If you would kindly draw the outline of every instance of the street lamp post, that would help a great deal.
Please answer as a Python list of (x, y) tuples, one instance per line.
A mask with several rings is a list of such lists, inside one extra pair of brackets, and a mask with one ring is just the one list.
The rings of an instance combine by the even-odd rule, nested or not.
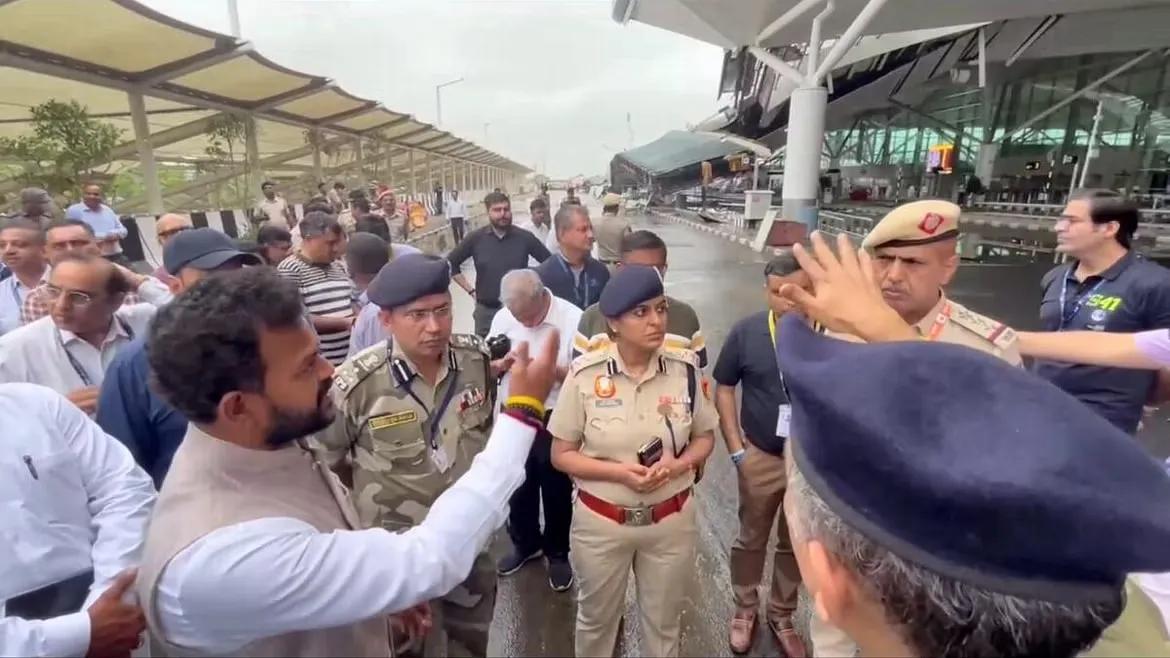
[(465, 78), (461, 77), (435, 86), (436, 119), (436, 125), (437, 127), (442, 125), (441, 94), (442, 88), (463, 82)]

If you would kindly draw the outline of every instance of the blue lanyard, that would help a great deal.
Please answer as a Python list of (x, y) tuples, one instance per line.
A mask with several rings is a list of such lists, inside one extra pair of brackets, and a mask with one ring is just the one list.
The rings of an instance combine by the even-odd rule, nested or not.
[(581, 273), (580, 285), (567, 261), (562, 255), (558, 254), (558, 260), (573, 283), (574, 293), (578, 307), (583, 309), (589, 306), (590, 292), (590, 287), (588, 278), (584, 266)]
[[(55, 336), (61, 348), (64, 352), (72, 368), (82, 381), (85, 387), (90, 387), (94, 385), (93, 381), (89, 374), (72, 353), (67, 349), (59, 329), (54, 325)], [(126, 334), (129, 342), (134, 340), (134, 332), (132, 327), (120, 317), (115, 316), (114, 319)]]
[(1076, 297), (1070, 313), (1066, 313), (1066, 308), (1068, 289), (1067, 283), (1069, 277), (1073, 272), (1074, 264), (1069, 267), (1062, 279), (1062, 285), (1060, 299), (1060, 322), (1057, 330), (1061, 330), (1078, 315), (1086, 302), (1105, 282), (1104, 278), (1100, 279), (1091, 289), (1082, 295)]

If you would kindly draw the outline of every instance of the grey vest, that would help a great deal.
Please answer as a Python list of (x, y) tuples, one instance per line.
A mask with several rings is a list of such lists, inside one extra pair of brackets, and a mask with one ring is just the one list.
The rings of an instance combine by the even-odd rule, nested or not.
[[(287, 517), (304, 521), (323, 533), (356, 528), (356, 519), (346, 493), (334, 475), (317, 463), (311, 454), (296, 444), (274, 451), (249, 450), (210, 436), (191, 424), (175, 456), (155, 506), (137, 579), (137, 588), (151, 634), (169, 656), (200, 655), (195, 651), (167, 644), (157, 616), (155, 596), (159, 577), (172, 559), (195, 541), (215, 530), (247, 521), (273, 517)], [(347, 626), (294, 632), (255, 641), (233, 655), (243, 656), (390, 656), (390, 639), (385, 615)], [(230, 608), (231, 601), (224, 601), (224, 608)]]

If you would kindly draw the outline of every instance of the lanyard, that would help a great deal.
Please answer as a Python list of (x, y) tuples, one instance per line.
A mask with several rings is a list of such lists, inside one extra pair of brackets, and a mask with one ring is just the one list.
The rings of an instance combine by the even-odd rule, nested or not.
[[(85, 387), (89, 387), (94, 386), (94, 382), (88, 372), (76, 358), (67, 348), (64, 342), (59, 329), (54, 324), (54, 331), (58, 342), (65, 354), (72, 368), (82, 381)], [(132, 327), (121, 318), (115, 315), (115, 320), (126, 334), (131, 342), (134, 338), (134, 333)]]
[(426, 405), (413, 390), (409, 380), (399, 382), (398, 386), (404, 390), (429, 416), (429, 435), (427, 439), (432, 450), (438, 450), (437, 432), (439, 424), (444, 413), (453, 398), (454, 392), (458, 385), (458, 370), (450, 369), (451, 379), (443, 398), (439, 405), (433, 411), (428, 409)]
[(951, 315), (952, 309), (950, 302), (948, 300), (936, 316), (933, 324), (926, 336), (926, 340), (931, 341), (936, 341), (939, 337), (949, 321)]
[(584, 268), (582, 269), (580, 278), (579, 280), (575, 277), (571, 268), (562, 255), (558, 255), (558, 259), (563, 268), (570, 278), (573, 283), (574, 293), (579, 308), (588, 308), (589, 304), (590, 287), (588, 278)]
[(1068, 278), (1072, 273), (1072, 268), (1076, 265), (1071, 265), (1062, 278), (1062, 283), (1060, 299), (1060, 319), (1058, 330), (1061, 330), (1078, 315), (1086, 302), (1101, 286), (1105, 282), (1104, 278), (1100, 279), (1092, 288), (1082, 295), (1076, 296), (1074, 292), (1075, 300), (1070, 313), (1066, 313), (1066, 305), (1068, 290)]

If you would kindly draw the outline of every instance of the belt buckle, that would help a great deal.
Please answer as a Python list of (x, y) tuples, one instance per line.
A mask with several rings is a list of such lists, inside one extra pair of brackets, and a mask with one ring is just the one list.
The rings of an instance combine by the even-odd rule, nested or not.
[(624, 525), (636, 527), (648, 526), (652, 524), (653, 518), (651, 509), (647, 507), (639, 507), (635, 508), (623, 508), (624, 521)]

